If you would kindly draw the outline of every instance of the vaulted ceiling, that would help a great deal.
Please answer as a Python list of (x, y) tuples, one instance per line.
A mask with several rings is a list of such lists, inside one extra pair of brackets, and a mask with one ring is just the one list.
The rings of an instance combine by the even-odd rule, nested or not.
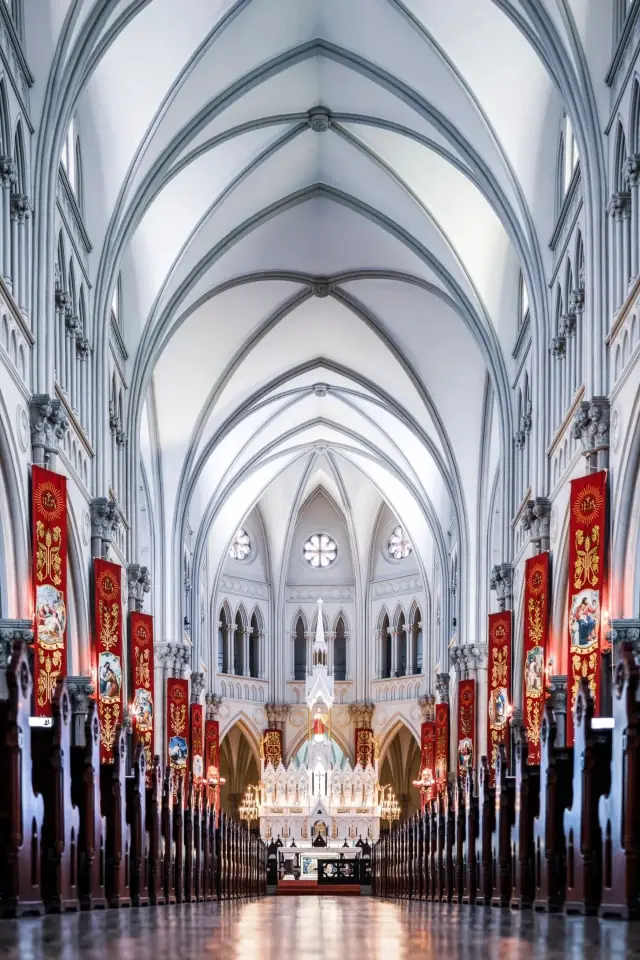
[[(271, 533), (273, 569), (283, 566), (284, 529), (315, 483), (334, 486), (353, 514), (353, 537), (366, 543), (382, 499), (406, 525), (427, 572), (446, 548), (446, 531), (457, 529), (467, 574), (479, 536), (480, 462), (484, 437), (493, 469), (509, 477), (512, 422), (510, 396), (518, 307), (518, 269), (524, 269), (536, 329), (544, 329), (546, 305), (544, 275), (553, 215), (553, 172), (560, 111), (559, 72), (581, 76), (582, 58), (599, 56), (595, 33), (611, 28), (587, 0), (348, 0), (122, 0), (111, 4), (49, 0), (47, 32), (41, 20), (31, 60), (52, 65), (50, 83), (35, 88), (44, 112), (66, 80), (70, 111), (75, 95), (83, 150), (86, 218), (95, 250), (94, 317), (96, 337), (103, 333), (116, 279), (121, 272), (126, 341), (131, 360), (129, 429), (162, 503), (166, 561), (170, 565), (189, 521), (198, 558), (208, 542), (213, 570), (220, 570), (233, 530), (257, 501)], [(41, 15), (40, 4), (27, 4), (27, 18)], [(167, 618), (175, 617), (167, 590)], [(473, 586), (465, 599), (473, 610)]]

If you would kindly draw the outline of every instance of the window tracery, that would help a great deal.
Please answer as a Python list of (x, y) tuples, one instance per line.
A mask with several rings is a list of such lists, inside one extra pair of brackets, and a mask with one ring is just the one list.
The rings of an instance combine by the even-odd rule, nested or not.
[(305, 543), (303, 547), (303, 555), (305, 560), (314, 568), (325, 568), (331, 565), (337, 559), (337, 544), (327, 533), (318, 533), (312, 535)]
[(410, 555), (413, 548), (406, 532), (402, 526), (398, 525), (393, 531), (389, 538), (388, 545), (388, 550), (391, 557), (395, 560), (399, 560), (404, 559)]
[(251, 541), (249, 535), (243, 527), (239, 527), (229, 547), (229, 556), (233, 559), (242, 561), (248, 557), (251, 551)]

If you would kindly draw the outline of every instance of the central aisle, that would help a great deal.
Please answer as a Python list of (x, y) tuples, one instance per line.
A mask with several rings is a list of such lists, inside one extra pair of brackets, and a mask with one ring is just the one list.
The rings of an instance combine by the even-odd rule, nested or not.
[(124, 910), (0, 922), (0, 952), (4, 960), (39, 960), (43, 958), (106, 960), (107, 956), (123, 960), (208, 960), (213, 957), (225, 960), (388, 960), (469, 960), (535, 960), (539, 958), (597, 960), (621, 960), (640, 951), (640, 924), (504, 912), (497, 910), (422, 903), (383, 902), (369, 897), (353, 898), (272, 897), (258, 901)]

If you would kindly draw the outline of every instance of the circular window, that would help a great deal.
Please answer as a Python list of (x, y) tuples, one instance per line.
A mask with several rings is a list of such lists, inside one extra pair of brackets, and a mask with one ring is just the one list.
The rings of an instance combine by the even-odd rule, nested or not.
[(336, 560), (337, 554), (337, 544), (330, 536), (324, 533), (319, 533), (311, 536), (305, 543), (303, 549), (303, 554), (306, 561), (314, 568), (326, 568)]
[(251, 540), (244, 528), (239, 527), (231, 543), (229, 550), (229, 554), (232, 559), (239, 560), (243, 560), (247, 558), (251, 551)]
[(398, 560), (408, 557), (412, 550), (412, 546), (407, 534), (403, 527), (399, 525), (393, 531), (389, 539), (388, 546), (389, 553), (393, 559)]

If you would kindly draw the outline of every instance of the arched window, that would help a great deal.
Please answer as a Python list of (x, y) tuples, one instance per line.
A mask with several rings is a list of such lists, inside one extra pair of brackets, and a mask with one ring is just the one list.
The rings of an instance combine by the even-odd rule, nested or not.
[(413, 621), (413, 627), (415, 647), (415, 672), (419, 674), (423, 673), (423, 646), (423, 637), (422, 618), (420, 608), (415, 609)]
[(301, 615), (296, 622), (296, 626), (294, 642), (294, 680), (305, 680), (306, 675), (307, 659), (306, 642), (304, 622)]
[(243, 675), (243, 639), (244, 627), (239, 610), (236, 615), (235, 622), (233, 649), (233, 672), (237, 675)]
[(404, 612), (401, 612), (397, 622), (398, 663), (397, 676), (404, 676), (411, 672), (408, 668), (407, 653), (407, 634), (405, 628), (406, 622)]
[(111, 318), (121, 332), (123, 328), (122, 321), (121, 286), (121, 277), (119, 274), (114, 289), (111, 307)]
[(565, 113), (563, 117), (559, 157), (559, 176), (560, 180), (559, 201), (560, 207), (564, 200), (579, 160), (577, 145), (569, 116)]
[(528, 317), (529, 311), (529, 301), (528, 294), (522, 271), (520, 269), (519, 274), (518, 307), (518, 330), (521, 329)]
[(334, 645), (334, 677), (335, 681), (343, 681), (347, 679), (346, 674), (346, 639), (344, 621), (340, 616), (336, 625)]
[(76, 197), (78, 193), (78, 163), (76, 122), (75, 118), (71, 118), (63, 146), (60, 162), (66, 174), (69, 183)]
[(226, 614), (224, 607), (220, 611), (219, 619), (218, 636), (217, 667), (219, 673), (229, 673), (229, 668), (226, 659), (226, 639), (228, 626)]
[(386, 678), (391, 677), (391, 650), (392, 642), (389, 627), (389, 615), (385, 613), (380, 630), (381, 654), (381, 677)]
[(254, 613), (251, 619), (251, 629), (249, 641), (249, 675), (256, 678), (259, 676), (258, 667), (258, 659), (259, 635), (260, 631), (256, 614)]

